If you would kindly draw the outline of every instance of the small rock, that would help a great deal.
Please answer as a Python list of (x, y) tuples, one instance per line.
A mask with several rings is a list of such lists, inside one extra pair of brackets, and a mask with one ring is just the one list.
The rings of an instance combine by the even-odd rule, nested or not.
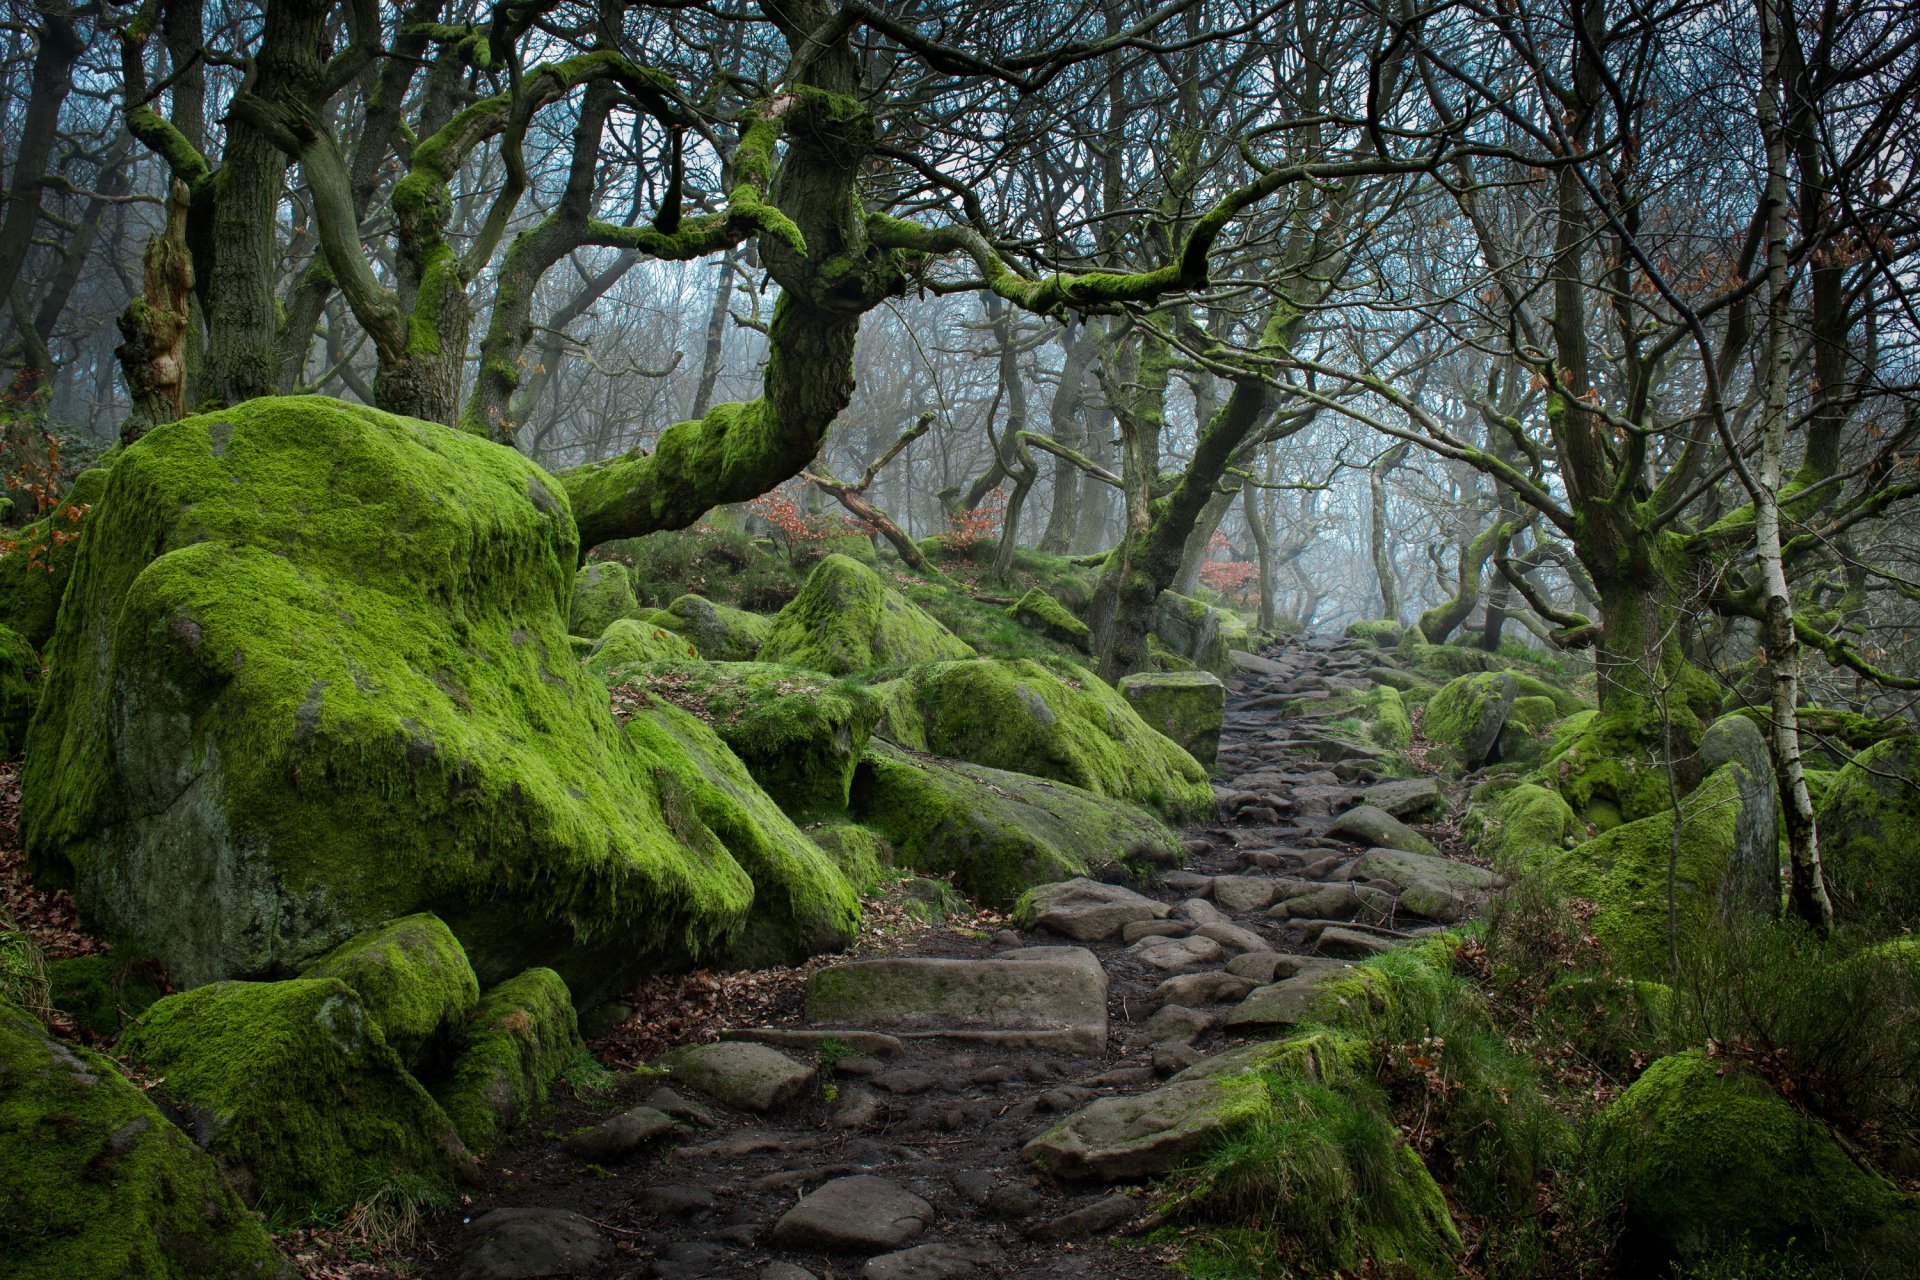
[(680, 1184), (667, 1184), (643, 1188), (634, 1197), (635, 1204), (644, 1212), (658, 1217), (678, 1219), (702, 1216), (716, 1208), (719, 1200), (713, 1191), (705, 1187)]
[(1175, 1075), (1202, 1059), (1202, 1053), (1190, 1045), (1174, 1043), (1165, 1043), (1154, 1046), (1151, 1062), (1151, 1069), (1154, 1076), (1164, 1078)]
[(1362, 959), (1382, 954), (1393, 949), (1395, 945), (1393, 940), (1342, 927), (1332, 926), (1321, 930), (1315, 949), (1324, 955), (1353, 959)]
[(938, 1079), (928, 1072), (911, 1068), (899, 1068), (873, 1076), (870, 1082), (873, 1086), (897, 1095), (909, 1095), (921, 1093), (933, 1088), (938, 1084)]
[(1430, 841), (1385, 811), (1370, 805), (1361, 805), (1340, 815), (1327, 829), (1329, 835), (1344, 837), (1361, 844), (1407, 850), (1432, 855), (1438, 852)]
[(935, 1216), (930, 1204), (890, 1180), (869, 1174), (834, 1179), (803, 1198), (774, 1225), (772, 1240), (782, 1247), (859, 1251), (896, 1249), (922, 1232)]
[[(1269, 951), (1254, 951), (1236, 957), (1226, 965), (1226, 974), (1245, 980), (1251, 984), (1266, 984), (1292, 975), (1295, 967), (1294, 958)], [(1236, 997), (1220, 997), (1226, 999)]]
[(1138, 1203), (1132, 1196), (1118, 1193), (1098, 1199), (1060, 1216), (1032, 1225), (1025, 1232), (1030, 1238), (1044, 1240), (1070, 1240), (1107, 1233), (1127, 1222), (1138, 1212)]
[(1484, 892), (1498, 886), (1502, 880), (1496, 873), (1486, 868), (1429, 853), (1411, 852), (1398, 844), (1369, 850), (1353, 863), (1350, 870), (1354, 878), (1386, 880), (1401, 886), (1424, 882), (1462, 893)]
[(832, 1071), (835, 1076), (864, 1077), (876, 1076), (886, 1070), (885, 1065), (879, 1059), (865, 1055), (856, 1055), (839, 1059), (832, 1064)]
[(1178, 939), (1160, 938), (1146, 939), (1129, 949), (1151, 965), (1169, 971), (1194, 966), (1212, 963), (1220, 959), (1223, 953), (1220, 944), (1209, 938), (1190, 937)]
[(984, 1207), (989, 1216), (1004, 1220), (1017, 1220), (1030, 1216), (1038, 1202), (1038, 1196), (1031, 1182), (1022, 1181), (999, 1184), (992, 1188), (986, 1200)]
[(1130, 945), (1149, 936), (1180, 937), (1192, 932), (1193, 925), (1185, 920), (1145, 920), (1130, 922), (1121, 931), (1121, 942)]
[(1016, 931), (1009, 929), (995, 930), (988, 938), (992, 945), (1003, 948), (1011, 947), (1015, 948), (1027, 946), (1026, 940)]
[(860, 1280), (972, 1280), (986, 1277), (989, 1273), (981, 1268), (1000, 1260), (1004, 1255), (996, 1249), (982, 1246), (963, 1246), (935, 1243), (875, 1257), (869, 1260), (859, 1273)]
[(1136, 1037), (1139, 1042), (1150, 1045), (1169, 1042), (1190, 1043), (1210, 1029), (1214, 1019), (1200, 1011), (1179, 1005), (1166, 1005), (1140, 1025)]
[(1362, 801), (1397, 818), (1427, 814), (1439, 809), (1441, 805), (1441, 794), (1437, 779), (1429, 777), (1416, 779), (1398, 779), (1377, 784), (1362, 792)]
[(644, 1100), (643, 1104), (674, 1118), (705, 1128), (715, 1127), (719, 1119), (712, 1111), (665, 1086), (654, 1089)]
[(1194, 936), (1210, 939), (1233, 951), (1243, 953), (1270, 950), (1270, 944), (1257, 933), (1245, 927), (1225, 922), (1215, 922), (1198, 927)]
[(818, 1280), (815, 1274), (788, 1262), (776, 1261), (763, 1268), (759, 1273), (758, 1280)]
[(862, 1087), (843, 1091), (830, 1117), (831, 1123), (840, 1128), (860, 1129), (869, 1127), (879, 1122), (885, 1110), (885, 1104), (875, 1095)]
[(1465, 898), (1444, 887), (1427, 882), (1417, 881), (1405, 889), (1399, 900), (1400, 907), (1414, 915), (1445, 924), (1455, 923), (1466, 918), (1473, 909)]
[(571, 1211), (536, 1208), (494, 1209), (466, 1227), (468, 1241), (458, 1280), (521, 1280), (595, 1272), (612, 1257), (612, 1243), (587, 1219)]
[(1173, 914), (1179, 918), (1197, 925), (1224, 921), (1228, 918), (1212, 902), (1197, 897), (1184, 900), (1175, 907)]
[(1234, 876), (1219, 876), (1214, 879), (1211, 890), (1214, 902), (1225, 911), (1240, 912), (1263, 910), (1274, 901), (1274, 881), (1266, 877)]
[[(1154, 991), (1154, 995), (1163, 1005), (1194, 1005), (1235, 1001), (1245, 996), (1256, 984), (1254, 980), (1229, 972), (1203, 972), (1176, 976), (1163, 981)], [(1271, 981), (1270, 977), (1259, 981)]]
[(1394, 904), (1393, 895), (1356, 883), (1349, 882), (1338, 885), (1324, 885), (1306, 893), (1293, 896), (1271, 909), (1271, 917), (1278, 920), (1319, 919), (1346, 920), (1365, 914), (1370, 920), (1384, 920), (1391, 914)]
[(1192, 894), (1204, 894), (1213, 877), (1186, 870), (1180, 870), (1168, 873), (1160, 878), (1159, 883), (1168, 891)]
[(795, 1100), (815, 1081), (815, 1070), (761, 1044), (741, 1041), (724, 1041), (719, 1043), (685, 1046), (670, 1052), (659, 1060), (678, 1080), (726, 1105), (745, 1110), (765, 1113)]
[(612, 1116), (593, 1128), (567, 1139), (561, 1145), (567, 1153), (584, 1161), (603, 1162), (624, 1157), (647, 1143), (672, 1132), (675, 1123), (668, 1115), (651, 1107), (639, 1106)]
[(1038, 886), (1031, 890), (1021, 905), (1019, 916), (1032, 929), (1047, 929), (1079, 941), (1096, 941), (1111, 937), (1132, 921), (1164, 918), (1168, 913), (1167, 906), (1124, 887), (1080, 878)]
[(1102, 1089), (1131, 1089), (1150, 1084), (1154, 1078), (1154, 1072), (1145, 1066), (1114, 1069), (1088, 1078), (1083, 1082), (1091, 1088)]

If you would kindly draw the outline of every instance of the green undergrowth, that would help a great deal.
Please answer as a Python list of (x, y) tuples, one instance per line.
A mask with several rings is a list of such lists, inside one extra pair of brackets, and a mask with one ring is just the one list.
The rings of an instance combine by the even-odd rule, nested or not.
[(769, 542), (755, 539), (734, 526), (726, 512), (717, 512), (686, 530), (657, 532), (644, 537), (606, 542), (594, 549), (593, 558), (621, 561), (629, 566), (632, 587), (640, 603), (662, 609), (681, 596), (692, 592), (714, 602), (764, 614), (776, 612), (797, 594), (805, 575)]

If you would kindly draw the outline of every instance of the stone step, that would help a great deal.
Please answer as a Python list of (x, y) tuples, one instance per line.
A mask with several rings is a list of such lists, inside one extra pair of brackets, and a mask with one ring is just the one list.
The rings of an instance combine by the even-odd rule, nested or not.
[(1107, 1049), (1107, 973), (1091, 951), (1078, 947), (1033, 947), (1013, 950), (987, 960), (899, 957), (852, 961), (824, 969), (810, 977), (806, 998), (807, 1019), (814, 1028), (874, 1031), (904, 1039), (948, 1039), (1050, 1050), (1070, 1054), (1098, 1054)]

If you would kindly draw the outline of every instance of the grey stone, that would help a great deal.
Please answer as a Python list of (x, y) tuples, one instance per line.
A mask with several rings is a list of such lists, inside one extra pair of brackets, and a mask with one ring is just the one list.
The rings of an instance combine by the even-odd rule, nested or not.
[(1076, 946), (1013, 949), (986, 960), (903, 957), (848, 962), (821, 970), (809, 979), (806, 1000), (808, 1019), (817, 1025), (880, 1028), (900, 1038), (946, 1038), (1083, 1053), (1104, 1051), (1107, 1037), (1106, 973), (1092, 953)]
[(1211, 888), (1214, 901), (1224, 910), (1238, 912), (1263, 910), (1273, 902), (1276, 890), (1275, 881), (1269, 877), (1233, 876), (1219, 876), (1214, 879)]
[(1467, 899), (1447, 888), (1427, 881), (1417, 881), (1405, 887), (1399, 899), (1400, 908), (1414, 915), (1445, 924), (1456, 923), (1468, 917), (1472, 911), (1472, 905)]
[(1168, 971), (1217, 962), (1223, 954), (1220, 944), (1212, 939), (1201, 937), (1181, 938), (1148, 938), (1128, 949), (1153, 966)]
[(1112, 937), (1131, 921), (1165, 918), (1169, 913), (1168, 906), (1123, 887), (1080, 878), (1036, 886), (1024, 897), (1015, 915), (1025, 928), (1050, 930), (1078, 941), (1097, 941)]
[(1052, 1175), (1066, 1179), (1094, 1179), (1113, 1181), (1163, 1174), (1191, 1160), (1251, 1117), (1226, 1105), (1224, 1089), (1211, 1079), (1171, 1083), (1144, 1094), (1097, 1099), (1027, 1144), (1023, 1155)]
[(671, 1117), (651, 1107), (639, 1106), (614, 1115), (591, 1129), (568, 1138), (561, 1146), (569, 1154), (586, 1161), (601, 1162), (622, 1158), (649, 1142), (672, 1132), (675, 1126)]
[(1296, 958), (1269, 951), (1255, 951), (1238, 956), (1227, 963), (1226, 973), (1255, 985), (1270, 983), (1280, 978), (1291, 976), (1296, 967)]
[(931, 1243), (869, 1259), (858, 1275), (861, 1280), (982, 1280), (992, 1273), (982, 1268), (1000, 1261), (1004, 1256), (1002, 1252), (989, 1246), (964, 1246), (942, 1243)]
[(776, 1048), (818, 1053), (823, 1042), (833, 1039), (843, 1049), (858, 1054), (873, 1056), (892, 1056), (902, 1051), (905, 1046), (897, 1037), (874, 1032), (847, 1030), (827, 1031), (787, 1027), (724, 1028), (720, 1033), (721, 1040), (745, 1040), (769, 1045)]
[(1466, 894), (1481, 893), (1497, 887), (1502, 880), (1493, 870), (1429, 853), (1411, 852), (1397, 846), (1369, 849), (1347, 869), (1355, 880), (1379, 880), (1392, 882), (1403, 887), (1423, 882)]
[(816, 1274), (788, 1262), (776, 1261), (759, 1271), (758, 1280), (818, 1280)]
[(836, 1107), (830, 1117), (831, 1123), (840, 1128), (863, 1129), (880, 1122), (886, 1111), (886, 1105), (874, 1094), (865, 1088), (852, 1088), (841, 1091)]
[(1212, 903), (1203, 898), (1196, 897), (1184, 900), (1174, 907), (1173, 914), (1182, 919), (1196, 925), (1222, 921), (1229, 918)]
[(1342, 958), (1363, 959), (1392, 950), (1396, 944), (1392, 939), (1333, 925), (1322, 930), (1315, 948), (1320, 954)]
[(1256, 952), (1270, 949), (1269, 942), (1251, 929), (1226, 922), (1215, 922), (1202, 925), (1195, 931), (1195, 936), (1215, 941), (1223, 947), (1239, 953)]
[(704, 1128), (713, 1128), (718, 1122), (717, 1115), (704, 1106), (685, 1097), (672, 1089), (662, 1086), (654, 1089), (641, 1103), (676, 1119)]
[(1124, 927), (1121, 933), (1121, 941), (1129, 945), (1143, 938), (1153, 936), (1180, 937), (1192, 932), (1192, 924), (1187, 920), (1143, 920), (1131, 922)]
[(1224, 717), (1225, 687), (1211, 672), (1143, 672), (1123, 677), (1115, 687), (1149, 726), (1181, 745), (1203, 765), (1211, 766), (1216, 757)]
[(685, 1046), (665, 1054), (659, 1061), (677, 1080), (726, 1105), (755, 1112), (767, 1112), (793, 1101), (814, 1082), (815, 1070), (761, 1044), (746, 1042), (722, 1042), (714, 1044)]
[(1141, 1044), (1152, 1045), (1171, 1042), (1180, 1043), (1191, 1043), (1212, 1027), (1215, 1018), (1198, 1010), (1183, 1006), (1170, 1004), (1162, 1007), (1139, 1027), (1136, 1038)]
[(708, 1187), (680, 1184), (666, 1184), (644, 1187), (634, 1197), (635, 1204), (644, 1212), (658, 1217), (679, 1219), (702, 1216), (718, 1206), (718, 1196)]
[(524, 1280), (595, 1272), (611, 1258), (612, 1244), (588, 1219), (570, 1211), (538, 1208), (502, 1208), (485, 1214), (466, 1227), (466, 1249), (458, 1274), (460, 1280)]
[(1293, 976), (1254, 990), (1229, 1015), (1225, 1023), (1228, 1028), (1262, 1028), (1289, 1027), (1311, 1020), (1325, 998), (1319, 984), (1335, 970), (1324, 962), (1310, 967), (1304, 966)]
[(869, 1082), (875, 1087), (896, 1095), (910, 1095), (924, 1092), (935, 1087), (939, 1080), (929, 1072), (912, 1068), (901, 1068), (875, 1075)]
[(1032, 1225), (1024, 1233), (1031, 1238), (1042, 1240), (1070, 1240), (1108, 1233), (1128, 1222), (1139, 1212), (1139, 1203), (1132, 1195), (1116, 1193), (1093, 1201), (1061, 1215)]
[(1394, 906), (1392, 895), (1355, 882), (1322, 885), (1306, 893), (1293, 896), (1273, 908), (1271, 914), (1274, 919), (1351, 919), (1364, 913), (1375, 919), (1385, 919)]
[(1399, 818), (1432, 813), (1441, 807), (1441, 795), (1438, 780), (1430, 777), (1414, 779), (1397, 779), (1377, 784), (1364, 790), (1361, 794), (1362, 802)]
[(1779, 843), (1782, 818), (1770, 753), (1762, 731), (1745, 715), (1728, 715), (1714, 722), (1702, 738), (1699, 754), (1703, 771), (1710, 774), (1729, 762), (1740, 766), (1740, 803), (1726, 873), (1719, 889), (1718, 905), (1724, 916), (1759, 918), (1774, 912), (1779, 896)]
[(898, 1248), (919, 1235), (935, 1217), (931, 1205), (891, 1180), (871, 1175), (857, 1175), (833, 1180), (803, 1198), (776, 1223), (772, 1235), (773, 1243), (784, 1247), (873, 1252)]
[(1164, 981), (1153, 992), (1163, 1004), (1190, 1005), (1229, 1002), (1243, 998), (1256, 984), (1254, 980), (1228, 972), (1202, 972), (1175, 976)]
[(1163, 1078), (1173, 1076), (1201, 1059), (1201, 1052), (1189, 1045), (1173, 1043), (1164, 1043), (1153, 1047), (1151, 1059), (1151, 1071), (1154, 1076)]
[(1362, 844), (1414, 851), (1431, 855), (1438, 852), (1431, 842), (1382, 809), (1364, 804), (1347, 811), (1334, 820), (1326, 830), (1329, 835), (1346, 838)]

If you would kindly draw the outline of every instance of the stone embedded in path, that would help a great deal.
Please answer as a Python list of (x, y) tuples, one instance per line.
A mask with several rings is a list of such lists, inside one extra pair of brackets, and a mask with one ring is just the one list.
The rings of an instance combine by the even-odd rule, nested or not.
[(670, 1133), (675, 1127), (671, 1117), (651, 1107), (639, 1106), (614, 1115), (593, 1128), (565, 1140), (561, 1145), (567, 1153), (586, 1161), (601, 1162), (624, 1157), (647, 1143)]
[(1270, 951), (1259, 951), (1237, 956), (1226, 965), (1226, 974), (1256, 985), (1272, 983), (1278, 979), (1291, 976), (1297, 968), (1297, 957), (1283, 955)]
[(1078, 941), (1099, 941), (1113, 936), (1129, 923), (1151, 919), (1164, 919), (1169, 913), (1168, 906), (1124, 887), (1081, 878), (1076, 878), (1035, 887), (1026, 894), (1016, 908), (1015, 917), (1025, 928), (1050, 930)]
[(1027, 1228), (1024, 1233), (1031, 1239), (1050, 1240), (1065, 1240), (1105, 1234), (1125, 1224), (1141, 1210), (1140, 1202), (1129, 1194), (1116, 1193), (1098, 1199), (1054, 1218), (1037, 1223)]
[(1394, 897), (1384, 891), (1351, 881), (1344, 883), (1322, 885), (1302, 894), (1296, 894), (1274, 907), (1270, 914), (1276, 920), (1299, 919), (1327, 919), (1344, 920), (1366, 913), (1377, 919), (1385, 919), (1394, 908)]
[(803, 1198), (774, 1225), (772, 1242), (783, 1247), (870, 1252), (897, 1249), (919, 1235), (934, 1218), (933, 1206), (891, 1180), (871, 1175), (858, 1175), (832, 1180)]
[[(1164, 980), (1154, 991), (1155, 998), (1167, 1005), (1192, 1005), (1229, 1002), (1241, 999), (1257, 985), (1254, 980), (1228, 972), (1215, 971), (1180, 975)], [(1271, 951), (1256, 954), (1272, 955)]]
[(1191, 1043), (1212, 1028), (1215, 1018), (1198, 1010), (1176, 1004), (1166, 1004), (1143, 1023), (1136, 1032), (1135, 1039), (1137, 1043), (1151, 1046), (1166, 1043)]
[(1223, 953), (1221, 945), (1210, 938), (1192, 936), (1184, 938), (1147, 938), (1128, 949), (1153, 966), (1168, 971), (1219, 961)]
[(1399, 907), (1408, 913), (1444, 924), (1456, 923), (1468, 917), (1472, 911), (1472, 904), (1464, 897), (1446, 887), (1423, 881), (1417, 881), (1405, 888), (1399, 899)]
[(981, 1268), (1003, 1260), (1005, 1254), (990, 1246), (964, 1246), (942, 1243), (932, 1243), (872, 1258), (863, 1266), (858, 1280), (967, 1280), (984, 1279), (992, 1273)]
[(1361, 805), (1342, 814), (1326, 829), (1329, 835), (1342, 837), (1367, 845), (1409, 850), (1430, 855), (1436, 854), (1437, 850), (1431, 842), (1387, 812), (1371, 805)]
[(1388, 881), (1405, 887), (1421, 883), (1431, 884), (1458, 892), (1483, 892), (1498, 887), (1502, 878), (1489, 869), (1429, 853), (1414, 852), (1397, 845), (1369, 849), (1347, 869), (1352, 879)]
[(836, 1040), (842, 1049), (866, 1056), (892, 1056), (901, 1052), (906, 1046), (896, 1037), (873, 1032), (847, 1031), (823, 1031), (782, 1027), (727, 1028), (719, 1033), (723, 1041), (752, 1041), (783, 1049), (817, 1052), (826, 1040)]
[(1128, 946), (1147, 937), (1183, 937), (1193, 931), (1193, 925), (1190, 921), (1169, 919), (1165, 920), (1145, 920), (1130, 922), (1121, 930), (1121, 941)]
[(1321, 930), (1315, 949), (1322, 955), (1353, 959), (1364, 959), (1392, 950), (1396, 944), (1392, 939), (1340, 926), (1332, 926)]
[(1245, 912), (1264, 909), (1274, 901), (1275, 881), (1269, 877), (1246, 876), (1218, 876), (1212, 881), (1211, 890), (1214, 902), (1227, 911)]
[(755, 1112), (767, 1112), (793, 1101), (813, 1083), (815, 1070), (763, 1045), (746, 1042), (724, 1042), (683, 1047), (664, 1055), (657, 1064), (668, 1069), (677, 1080), (726, 1105)]
[(807, 1018), (817, 1026), (881, 1029), (900, 1037), (961, 1039), (1075, 1053), (1101, 1053), (1107, 1043), (1106, 973), (1092, 953), (1080, 947), (1037, 947), (1009, 951), (989, 960), (900, 957), (848, 962), (825, 969), (810, 978), (806, 998)]
[(1270, 949), (1270, 942), (1251, 929), (1224, 921), (1218, 921), (1198, 926), (1193, 936), (1218, 942), (1223, 948), (1239, 953), (1264, 951)]
[(504, 1208), (491, 1211), (468, 1225), (466, 1254), (457, 1273), (459, 1280), (531, 1280), (541, 1277), (595, 1274), (611, 1259), (612, 1244), (588, 1219), (570, 1211), (538, 1208)]
[(1115, 1181), (1159, 1175), (1186, 1163), (1236, 1127), (1251, 1120), (1264, 1105), (1264, 1092), (1257, 1084), (1238, 1090), (1209, 1079), (1173, 1083), (1144, 1094), (1095, 1100), (1025, 1146), (1023, 1154), (1044, 1171), (1060, 1178)]
[(1226, 1020), (1227, 1028), (1286, 1028), (1311, 1020), (1327, 996), (1320, 986), (1322, 981), (1348, 967), (1325, 960), (1312, 960), (1303, 958), (1295, 975), (1254, 990), (1233, 1011)]
[(1398, 779), (1376, 784), (1365, 789), (1361, 795), (1362, 803), (1379, 809), (1398, 819), (1430, 812), (1440, 807), (1441, 795), (1437, 779), (1429, 777), (1414, 779)]

